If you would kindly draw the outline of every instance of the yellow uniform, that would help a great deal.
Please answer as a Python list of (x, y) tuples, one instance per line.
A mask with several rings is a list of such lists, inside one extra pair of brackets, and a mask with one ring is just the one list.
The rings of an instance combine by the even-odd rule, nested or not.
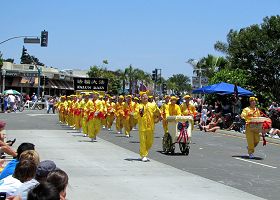
[(106, 122), (107, 108), (107, 102), (104, 100), (100, 100), (102, 104), (103, 108), (103, 111), (105, 115), (105, 117), (106, 118), (102, 119), (102, 121), (103, 128), (106, 128)]
[(88, 134), (89, 138), (94, 139), (96, 139), (97, 134), (100, 132), (101, 124), (101, 120), (105, 117), (103, 109), (103, 105), (101, 101), (97, 99), (98, 100), (88, 101), (86, 108), (88, 111)]
[(81, 101), (79, 102), (80, 101), (76, 101), (74, 104), (74, 122), (75, 128), (76, 130), (80, 130), (80, 129), (82, 125), (81, 122), (82, 124), (81, 109)]
[(176, 104), (171, 104), (171, 102), (168, 106), (168, 107), (167, 111), (166, 116), (179, 116), (181, 115), (181, 111), (180, 106)]
[(260, 117), (261, 115), (261, 114), (258, 108), (254, 108), (248, 107), (244, 109), (243, 110), (241, 116), (246, 122), (246, 131), (245, 131), (248, 147), (248, 154), (252, 154), (254, 153), (254, 149), (258, 144), (260, 140), (260, 132), (255, 129), (251, 129), (249, 123), (250, 119), (253, 117)]
[(86, 108), (86, 106), (89, 100), (83, 99), (80, 103), (81, 114), (82, 120), (81, 124), (83, 133), (86, 135), (88, 135), (88, 129), (87, 122), (88, 116), (88, 112)]
[[(149, 103), (143, 104), (139, 104), (134, 113), (134, 117), (138, 120), (139, 129), (140, 149), (140, 156), (143, 158), (148, 156), (149, 149), (152, 147), (154, 136), (154, 130), (155, 124), (154, 120), (155, 118), (160, 116), (160, 111), (158, 107), (154, 104), (147, 102)], [(143, 110), (143, 116), (140, 115), (140, 109)]]
[(165, 103), (161, 106), (160, 111), (161, 111), (162, 123), (164, 131), (164, 133), (168, 133), (168, 126), (167, 119), (166, 119), (168, 111), (168, 107), (170, 103)]
[(130, 103), (126, 102), (124, 105), (123, 110), (124, 108), (124, 120), (125, 134), (126, 136), (130, 136), (130, 132), (132, 129), (134, 125), (134, 117), (131, 115), (134, 113), (134, 109), (135, 103), (131, 101)]
[(197, 113), (194, 105), (190, 104), (187, 105), (185, 102), (180, 105), (182, 115), (185, 116), (186, 116), (190, 115), (194, 117), (196, 114)]
[(108, 130), (112, 130), (111, 129), (115, 116), (115, 104), (114, 102), (110, 102), (108, 101), (106, 105), (107, 110), (106, 121), (106, 125), (108, 129)]
[(115, 105), (115, 109), (116, 123), (116, 129), (120, 134), (122, 130), (124, 125), (124, 104), (126, 103), (122, 102), (122, 103), (117, 102)]
[[(137, 119), (133, 118), (134, 119), (133, 122), (133, 127), (136, 128), (138, 121)], [(134, 111), (135, 111), (139, 104), (138, 102), (134, 102)]]

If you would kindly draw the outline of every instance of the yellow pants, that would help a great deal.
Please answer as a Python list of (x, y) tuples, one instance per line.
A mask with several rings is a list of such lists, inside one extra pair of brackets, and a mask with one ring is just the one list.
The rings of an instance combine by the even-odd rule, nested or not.
[(149, 151), (152, 146), (154, 138), (154, 134), (153, 131), (143, 131), (139, 130), (140, 149), (140, 154), (141, 158), (149, 156), (148, 155)]
[(108, 115), (107, 114), (106, 119), (107, 128), (110, 128), (111, 129), (114, 119), (114, 114), (110, 114), (112, 115)]
[(138, 120), (134, 118), (133, 119), (134, 122), (133, 127), (136, 127), (138, 123)]
[(101, 120), (102, 122), (103, 127), (104, 126), (108, 125), (106, 123), (106, 118)]
[(79, 130), (81, 127), (81, 115), (74, 115), (74, 119), (75, 121), (74, 126), (75, 124), (75, 129)]
[(88, 124), (87, 120), (87, 117), (83, 117), (82, 120), (82, 130), (84, 134), (88, 134), (88, 129), (87, 122)]
[(89, 138), (96, 138), (97, 134), (100, 132), (101, 126), (101, 119), (97, 118), (94, 118), (88, 121), (88, 132)]
[(246, 124), (246, 130), (245, 132), (247, 141), (248, 149), (248, 154), (250, 154), (254, 153), (255, 149), (255, 148), (258, 144), (260, 140), (260, 136), (259, 131), (255, 129), (251, 129), (248, 124), (247, 126)]
[(122, 116), (118, 116), (116, 119), (116, 129), (118, 132), (122, 131), (124, 124), (124, 117)]
[(130, 133), (132, 129), (134, 124), (134, 120), (133, 116), (130, 116), (124, 119), (125, 134), (126, 135), (130, 135)]

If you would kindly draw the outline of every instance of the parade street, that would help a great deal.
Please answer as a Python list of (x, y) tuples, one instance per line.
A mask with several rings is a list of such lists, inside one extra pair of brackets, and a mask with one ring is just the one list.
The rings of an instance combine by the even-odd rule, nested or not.
[(150, 163), (139, 162), (139, 143), (137, 131), (132, 131), (132, 137), (128, 138), (113, 131), (102, 130), (98, 137), (96, 142), (92, 142), (81, 134), (65, 125), (59, 124), (57, 115), (44, 113), (47, 111), (32, 111), (26, 110), (21, 113), (0, 114), (0, 120), (4, 120), (8, 123), (6, 130), (8, 139), (17, 138), (15, 149), (21, 142), (33, 142), (42, 160), (54, 160), (58, 167), (67, 172), (70, 180), (67, 190), (67, 199), (158, 199), (220, 199), (279, 199), (280, 183), (280, 162), (279, 157), (280, 145), (268, 143), (264, 148), (260, 142), (255, 153), (256, 159), (247, 159), (246, 139), (238, 135), (234, 136), (217, 133), (207, 133), (195, 130), (193, 133), (190, 154), (186, 156), (181, 154), (177, 145), (175, 155), (166, 155), (161, 153), (162, 148), (161, 144), (163, 133), (161, 123), (156, 125), (154, 144), (150, 152)]

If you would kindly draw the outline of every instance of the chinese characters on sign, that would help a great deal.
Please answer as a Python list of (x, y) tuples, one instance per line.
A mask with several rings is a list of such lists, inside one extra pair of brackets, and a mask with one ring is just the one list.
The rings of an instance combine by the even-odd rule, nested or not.
[(77, 90), (90, 90), (103, 91), (107, 91), (108, 87), (108, 79), (102, 78), (74, 78), (74, 89)]

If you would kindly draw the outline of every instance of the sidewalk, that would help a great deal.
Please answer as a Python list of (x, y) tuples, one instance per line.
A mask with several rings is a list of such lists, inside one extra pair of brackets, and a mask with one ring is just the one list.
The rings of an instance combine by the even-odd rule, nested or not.
[(81, 137), (81, 135), (70, 130), (8, 130), (7, 135), (11, 134), (17, 138), (17, 146), (22, 142), (32, 142), (36, 145), (36, 149), (39, 153), (42, 160), (49, 159), (55, 161), (58, 167), (66, 171), (70, 178), (67, 194), (67, 199), (75, 200), (84, 199), (102, 199), (106, 200), (119, 199), (126, 200), (161, 199), (184, 199), (197, 200), (201, 199), (214, 200), (233, 200), (237, 199), (256, 200), (260, 198), (239, 190), (230, 187), (172, 167), (155, 161), (144, 163), (138, 160), (139, 155), (108, 142), (98, 138), (98, 142), (93, 143), (88, 142), (88, 138)]

